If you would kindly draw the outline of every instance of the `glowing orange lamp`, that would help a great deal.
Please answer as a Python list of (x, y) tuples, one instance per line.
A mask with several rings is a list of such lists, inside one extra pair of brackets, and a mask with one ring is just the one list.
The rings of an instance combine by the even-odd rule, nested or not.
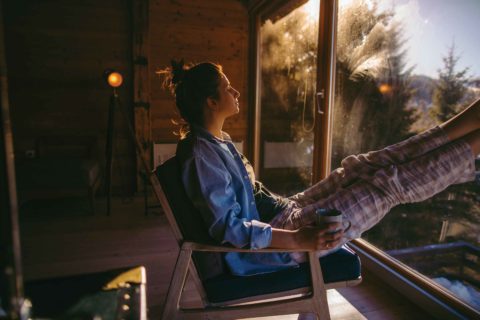
[(123, 78), (121, 74), (117, 72), (112, 72), (108, 75), (107, 80), (108, 84), (112, 87), (116, 88), (120, 86), (123, 82)]
[(106, 69), (103, 74), (103, 77), (104, 79), (110, 87), (115, 88), (119, 87), (122, 85), (123, 81), (123, 77), (120, 73), (115, 70), (111, 69)]

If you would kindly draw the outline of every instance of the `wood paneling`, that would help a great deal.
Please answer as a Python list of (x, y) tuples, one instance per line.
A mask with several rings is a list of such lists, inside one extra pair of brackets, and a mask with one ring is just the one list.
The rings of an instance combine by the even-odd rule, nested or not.
[(161, 88), (162, 80), (154, 71), (168, 67), (172, 59), (183, 59), (187, 62), (194, 62), (211, 61), (222, 65), (227, 76), (234, 87), (240, 91), (240, 114), (228, 120), (224, 128), (231, 135), (234, 140), (241, 140), (247, 142), (247, 80), (248, 16), (246, 8), (239, 1), (233, 0), (218, 1), (212, 0), (193, 1), (181, 0), (176, 1), (160, 0), (150, 2), (150, 41), (151, 113), (152, 139), (156, 142), (176, 142), (179, 138), (172, 133), (179, 129), (172, 123), (170, 119), (178, 120), (173, 98), (166, 91)]
[[(87, 0), (83, 1), (62, 1), (10, 0), (4, 2), (7, 58), (10, 86), (11, 110), (15, 142), (16, 158), (23, 158), (26, 149), (35, 149), (35, 140), (42, 135), (63, 135), (68, 136), (87, 135), (96, 136), (101, 143), (100, 150), (104, 151), (110, 90), (102, 79), (103, 71), (108, 68), (115, 68), (124, 74), (125, 82), (119, 91), (121, 100), (133, 117), (132, 96), (132, 74), (131, 70), (132, 50), (130, 13), (131, 7), (129, 0), (118, 1), (114, 0), (100, 1)], [(123, 166), (122, 178), (114, 174), (113, 181), (114, 190), (122, 190), (131, 193), (135, 187), (135, 156), (132, 142), (118, 142), (115, 157)], [(116, 136), (128, 136), (126, 122), (118, 111)], [(105, 152), (99, 152), (102, 158)]]
[[(149, 19), (149, 0), (134, 0), (132, 9), (133, 13), (133, 42), (134, 76), (134, 86), (133, 97), (135, 109), (135, 129), (136, 139), (140, 145), (142, 150), (141, 155), (137, 153), (137, 171), (142, 172), (149, 171), (153, 168), (143, 168), (144, 165), (151, 165), (153, 158), (151, 131), (150, 108), (150, 92), (149, 69), (148, 65), (149, 59), (150, 46)], [(143, 185), (143, 180), (139, 173), (137, 176), (137, 189), (142, 189)]]

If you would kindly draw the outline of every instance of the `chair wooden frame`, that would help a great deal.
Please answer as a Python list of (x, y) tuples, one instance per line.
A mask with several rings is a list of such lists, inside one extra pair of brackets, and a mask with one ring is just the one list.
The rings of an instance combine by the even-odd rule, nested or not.
[[(325, 284), (323, 278), (321, 267), (315, 251), (303, 251), (308, 253), (312, 283), (310, 287), (302, 288), (259, 296), (224, 302), (220, 304), (209, 302), (204, 288), (192, 259), (192, 253), (196, 251), (211, 252), (299, 252), (299, 250), (275, 249), (260, 249), (252, 250), (198, 243), (184, 240), (168, 200), (156, 175), (152, 171), (150, 179), (155, 193), (159, 200), (176, 239), (180, 249), (165, 302), (163, 312), (162, 319), (166, 320), (177, 319), (230, 319), (282, 315), (296, 313), (315, 313), (318, 319), (330, 319), (326, 290), (331, 289), (357, 285), (362, 281), (361, 277), (348, 281), (343, 281)], [(181, 296), (189, 272), (200, 295), (204, 307), (184, 309), (180, 305)]]

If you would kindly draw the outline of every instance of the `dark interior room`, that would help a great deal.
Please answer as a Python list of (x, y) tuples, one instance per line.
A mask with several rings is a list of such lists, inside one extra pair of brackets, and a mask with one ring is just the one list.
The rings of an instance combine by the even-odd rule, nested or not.
[[(237, 192), (235, 200), (260, 207), (255, 178), (268, 187), (267, 198), (295, 200), (294, 196), (348, 167), (348, 156), (380, 149), (406, 139), (413, 139), (430, 128), (439, 128), (458, 116), (480, 108), (480, 71), (478, 38), (480, 7), (479, 0), (387, 0), (71, 0), (0, 0), (0, 95), (2, 108), (0, 238), (0, 319), (262, 319), (479, 319), (480, 313), (480, 158), (477, 153), (480, 117), (462, 117), (476, 127), (450, 144), (459, 147), (471, 143), (470, 164), (456, 166), (459, 178), (424, 199), (400, 203), (362, 232), (340, 212), (341, 233), (355, 232), (354, 239), (325, 255), (316, 255), (322, 248), (282, 246), (237, 244), (215, 236), (218, 221), (210, 222), (203, 212), (213, 206), (191, 198), (193, 187), (185, 186), (185, 167), (180, 150), (181, 124), (189, 121), (191, 132), (199, 132), (179, 109), (179, 90), (173, 97), (166, 74), (180, 62), (186, 84), (187, 73), (203, 62), (221, 65), (221, 76), (234, 100), (236, 111), (222, 119), (222, 130), (230, 136), (211, 136), (243, 168), (238, 178), (252, 190), (255, 202), (238, 197), (239, 188), (229, 175), (226, 188), (214, 181), (224, 174), (216, 169), (206, 176), (209, 188), (228, 193), (227, 187)], [(302, 250), (304, 259), (291, 268), (238, 275), (228, 257), (262, 256), (292, 256)], [(263, 222), (244, 220), (236, 228), (250, 228), (249, 234), (274, 229), (276, 216)], [(205, 98), (203, 125), (218, 101), (216, 95)], [(210, 276), (217, 262), (223, 274)], [(364, 173), (351, 166), (361, 180)], [(221, 162), (226, 173), (233, 169)], [(411, 178), (421, 180), (423, 173)]]

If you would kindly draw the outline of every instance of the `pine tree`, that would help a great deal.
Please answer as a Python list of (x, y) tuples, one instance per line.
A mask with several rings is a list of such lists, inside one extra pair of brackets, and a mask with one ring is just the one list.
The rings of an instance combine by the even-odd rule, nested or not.
[[(458, 185), (454, 185), (433, 197), (421, 202), (401, 205), (393, 208), (381, 223), (364, 235), (370, 241), (387, 249), (394, 249), (425, 245), (439, 242), (439, 228), (445, 220), (454, 223), (465, 223), (473, 226), (478, 225), (480, 218), (480, 202), (478, 196), (480, 186), (475, 183), (466, 183)], [(438, 122), (447, 120), (461, 110), (464, 101), (469, 101), (466, 86), (468, 80), (466, 76), (468, 69), (457, 72), (455, 68), (460, 58), (455, 55), (455, 48), (452, 44), (443, 60), (444, 64), (443, 69), (439, 70), (439, 79), (433, 94), (433, 102), (432, 113)], [(472, 241), (475, 237), (466, 232), (454, 239), (444, 239), (440, 241), (448, 241), (457, 240)]]
[(409, 134), (410, 127), (414, 120), (413, 111), (407, 108), (407, 103), (411, 95), (409, 84), (411, 69), (406, 67), (404, 44), (401, 25), (392, 21), (393, 14), (389, 12), (378, 12), (375, 1), (372, 6), (365, 1), (360, 1), (343, 8), (338, 26), (337, 48), (336, 99), (335, 97), (332, 165), (336, 167), (345, 156), (379, 148), (406, 138)]
[(455, 55), (455, 44), (453, 43), (448, 49), (447, 55), (443, 58), (444, 68), (438, 70), (438, 83), (435, 89), (433, 99), (432, 116), (441, 122), (444, 122), (459, 112), (462, 106), (461, 102), (467, 90), (466, 85), (470, 80), (467, 75), (468, 67), (458, 72), (456, 69), (460, 56)]

